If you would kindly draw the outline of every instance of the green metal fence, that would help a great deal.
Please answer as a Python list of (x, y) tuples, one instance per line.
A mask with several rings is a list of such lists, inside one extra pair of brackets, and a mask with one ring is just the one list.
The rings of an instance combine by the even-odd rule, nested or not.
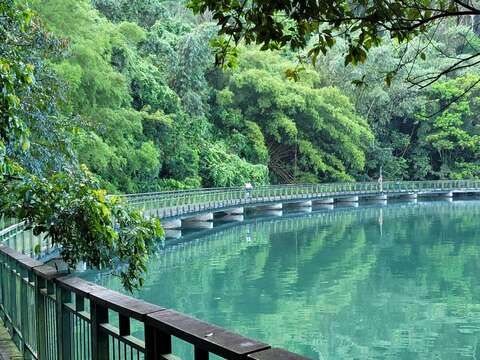
[[(192, 359), (199, 360), (209, 359), (211, 353), (226, 359), (267, 359), (292, 360), (305, 358), (280, 349), (274, 349), (268, 344), (253, 340), (179, 313), (129, 297), (61, 272), (56, 269), (17, 251), (4, 244), (0, 244), (0, 317), (18, 347), (27, 359), (67, 360), (71, 359), (114, 360), (137, 360), (180, 359), (173, 354), (172, 340), (176, 338), (190, 344), (192, 349)], [(25, 230), (24, 224), (9, 225), (14, 221), (4, 221), (5, 229), (0, 232), (0, 236), (7, 242)]]
[(4, 245), (0, 245), (0, 316), (19, 348), (24, 354), (26, 358), (55, 360), (76, 359), (110, 359), (114, 360), (141, 359), (178, 359), (172, 355), (172, 338), (178, 338), (192, 345), (192, 358), (196, 360), (208, 359), (210, 354), (215, 354), (226, 359), (306, 359), (300, 356), (278, 349), (273, 349), (267, 344), (243, 337), (212, 325), (176, 312), (126, 296), (88, 282), (73, 276), (64, 274), (25, 255), (18, 253)]
[(16, 251), (25, 255), (28, 255), (33, 258), (37, 258), (43, 255), (44, 256), (49, 254), (55, 250), (49, 239), (41, 235), (38, 236), (34, 235), (32, 230), (25, 223), (12, 219), (5, 219), (4, 217), (0, 217), (0, 243), (1, 243)]
[(294, 185), (256, 186), (250, 190), (240, 187), (209, 189), (200, 189), (121, 195), (125, 200), (134, 206), (148, 210), (154, 210), (154, 215), (163, 218), (173, 217), (211, 209), (266, 203), (278, 201), (291, 201), (307, 199), (319, 199), (333, 197), (343, 197), (361, 195), (416, 193), (432, 193), (456, 190), (469, 191), (480, 191), (480, 180), (440, 180), (438, 181), (419, 181), (348, 183), (314, 184)]

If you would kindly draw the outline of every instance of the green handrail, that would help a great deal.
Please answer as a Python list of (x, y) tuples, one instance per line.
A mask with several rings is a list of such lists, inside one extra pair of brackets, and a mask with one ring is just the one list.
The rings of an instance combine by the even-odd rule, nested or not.
[(264, 185), (256, 186), (249, 190), (242, 187), (237, 187), (210, 189), (197, 189), (136, 194), (128, 194), (121, 196), (133, 206), (144, 209), (154, 209), (158, 212), (160, 217), (169, 217), (187, 214), (209, 209), (224, 208), (229, 206), (255, 204), (282, 200), (319, 199), (327, 197), (384, 194), (399, 194), (408, 192), (417, 193), (432, 191), (448, 191), (461, 189), (480, 190), (480, 180), (438, 180), (436, 181), (417, 181), (360, 182), (286, 185)]

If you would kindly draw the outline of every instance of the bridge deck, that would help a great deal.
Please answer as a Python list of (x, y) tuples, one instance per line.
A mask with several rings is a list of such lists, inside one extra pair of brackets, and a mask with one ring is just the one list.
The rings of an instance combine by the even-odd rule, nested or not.
[(198, 199), (192, 203), (187, 203), (169, 204), (165, 199), (145, 198), (144, 202), (135, 203), (135, 205), (144, 209), (146, 215), (154, 216), (164, 220), (169, 220), (186, 218), (208, 212), (228, 211), (237, 207), (252, 207), (277, 203), (292, 203), (304, 201), (314, 201), (329, 198), (341, 199), (356, 196), (361, 197), (373, 197), (381, 195), (387, 195), (390, 197), (401, 196), (407, 194), (416, 194), (420, 196), (434, 195), (452, 191), (456, 193), (480, 193), (480, 189), (470, 188), (466, 189), (458, 188), (432, 188), (415, 190), (407, 189), (393, 189), (385, 191), (373, 190), (314, 193), (294, 194), (292, 195), (286, 194), (266, 196), (246, 196), (244, 193), (236, 197), (220, 200)]
[(19, 351), (12, 340), (9, 333), (4, 326), (0, 325), (0, 360), (23, 360), (24, 358)]

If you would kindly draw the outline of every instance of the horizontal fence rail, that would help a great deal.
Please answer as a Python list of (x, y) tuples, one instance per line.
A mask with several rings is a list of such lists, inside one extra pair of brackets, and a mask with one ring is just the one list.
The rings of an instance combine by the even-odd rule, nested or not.
[(60, 360), (74, 359), (111, 360), (142, 359), (151, 360), (166, 359), (171, 360), (180, 358), (173, 356), (172, 339), (177, 338), (192, 345), (192, 359), (198, 360), (209, 359), (209, 353), (227, 359), (306, 359), (306, 358), (239, 335), (180, 313), (141, 301), (58, 271), (56, 269), (15, 251), (4, 245), (0, 245), (0, 316), (20, 350), (29, 358), (37, 359)]
[(426, 193), (444, 192), (456, 190), (469, 191), (480, 191), (480, 180), (437, 180), (435, 181), (363, 182), (293, 185), (268, 185), (255, 186), (249, 190), (243, 187), (220, 188), (214, 189), (200, 189), (119, 195), (133, 206), (146, 210), (146, 213), (161, 218), (172, 218), (204, 211), (240, 206), (244, 206), (275, 202), (319, 199), (333, 197), (364, 196), (369, 195), (415, 193), (419, 194)]
[[(306, 358), (255, 340), (250, 339), (169, 309), (132, 298), (64, 273), (35, 259), (37, 245), (42, 253), (50, 250), (49, 243), (33, 235), (27, 225), (0, 217), (0, 317), (17, 345), (27, 359), (54, 360), (80, 359), (105, 360), (156, 360), (160, 359), (177, 360), (172, 344), (174, 339), (179, 339), (191, 345), (192, 351), (191, 358), (195, 360), (209, 359), (211, 354), (227, 359), (252, 360), (293, 360)], [(458, 190), (466, 191), (480, 191), (480, 181), (461, 180), (455, 181), (385, 182), (301, 185), (257, 186), (250, 190), (239, 188), (203, 189), (127, 195), (122, 196), (131, 204), (143, 209), (156, 208), (159, 216), (165, 218), (206, 210), (246, 204), (257, 204), (288, 200), (318, 199), (331, 197), (376, 194), (427, 193)]]
[[(173, 340), (178, 339), (191, 345), (191, 359), (198, 360), (210, 359), (210, 353), (225, 359), (251, 360), (256, 359), (302, 360), (307, 358), (231, 332), (180, 313), (121, 294), (60, 271), (31, 257), (31, 252), (23, 244), (25, 239), (30, 239), (31, 248), (42, 242), (39, 238), (29, 237), (30, 231), (25, 224), (1, 218), (0, 239), (4, 240), (0, 247), (0, 317), (14, 341), (26, 359), (53, 360), (159, 360), (181, 360), (174, 355)], [(19, 238), (25, 253), (17, 251), (8, 245), (18, 245)]]

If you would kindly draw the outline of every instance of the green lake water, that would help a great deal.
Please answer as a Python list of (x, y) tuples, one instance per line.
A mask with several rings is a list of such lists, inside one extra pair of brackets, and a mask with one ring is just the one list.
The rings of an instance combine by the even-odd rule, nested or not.
[[(136, 297), (185, 313), (253, 338), (317, 359), (480, 359), (480, 201), (435, 202), (416, 203), (401, 203), (385, 206), (361, 206), (355, 209), (344, 208), (268, 219), (254, 218), (234, 226), (227, 227), (180, 242), (168, 245), (151, 260), (145, 287)], [(118, 279), (107, 274), (85, 273), (83, 277), (112, 289), (121, 290)], [(177, 352), (186, 359), (185, 348), (177, 343)]]

